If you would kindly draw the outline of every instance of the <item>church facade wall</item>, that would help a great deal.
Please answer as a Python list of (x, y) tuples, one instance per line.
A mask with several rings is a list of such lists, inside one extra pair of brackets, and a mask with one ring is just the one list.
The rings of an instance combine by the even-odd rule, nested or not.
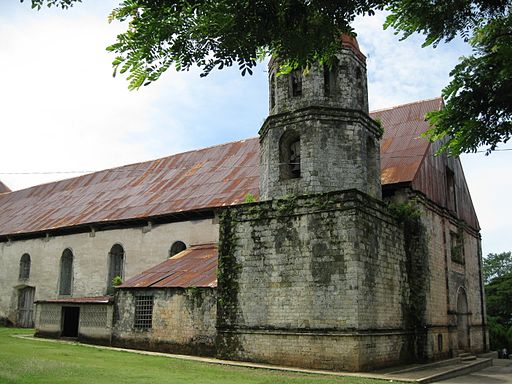
[[(73, 257), (71, 297), (95, 296), (104, 295), (108, 286), (109, 252), (114, 244), (120, 244), (124, 250), (124, 277), (129, 278), (169, 257), (169, 249), (175, 241), (182, 241), (188, 246), (196, 244), (213, 243), (218, 240), (218, 226), (213, 219), (176, 222), (146, 227), (106, 230), (92, 233), (82, 233), (0, 243), (0, 291), (7, 293), (0, 295), (0, 318), (10, 323), (16, 323), (19, 291), (23, 287), (35, 287), (35, 300), (59, 299), (59, 285), (61, 257), (65, 249), (71, 249)], [(31, 256), (30, 274), (28, 279), (19, 280), (20, 257), (27, 252)]]
[[(121, 289), (116, 290), (115, 309), (115, 321), (112, 336), (112, 345), (122, 347), (177, 353), (210, 356), (214, 355), (216, 331), (216, 315), (217, 309), (216, 292), (215, 288), (195, 288)], [(152, 315), (152, 323), (149, 329), (137, 329), (135, 322), (136, 305), (135, 301), (137, 296), (152, 297), (153, 302)]]
[(226, 212), (221, 220), (218, 293), (219, 297), (218, 332), (218, 353), (221, 357), (324, 369), (355, 370), (388, 365), (409, 359), (413, 349), (405, 319), (409, 310), (410, 292), (404, 236), (400, 227), (378, 202), (356, 191), (305, 196), (292, 199), (281, 199), (238, 207)]

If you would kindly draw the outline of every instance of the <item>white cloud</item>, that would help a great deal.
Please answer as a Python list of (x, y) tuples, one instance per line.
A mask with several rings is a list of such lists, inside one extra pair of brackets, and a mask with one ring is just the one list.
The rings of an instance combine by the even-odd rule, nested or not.
[(423, 40), (420, 36), (412, 36), (403, 41), (399, 41), (399, 37), (395, 35), (391, 29), (383, 30), (383, 25), (386, 15), (383, 11), (372, 17), (366, 17), (357, 19), (354, 25), (362, 52), (368, 56), (369, 99), (371, 109), (379, 109), (414, 101), (441, 96), (441, 89), (448, 84), (449, 73), (463, 53), (468, 51), (468, 47), (458, 41), (445, 45), (441, 44), (435, 49), (431, 47), (421, 48)]

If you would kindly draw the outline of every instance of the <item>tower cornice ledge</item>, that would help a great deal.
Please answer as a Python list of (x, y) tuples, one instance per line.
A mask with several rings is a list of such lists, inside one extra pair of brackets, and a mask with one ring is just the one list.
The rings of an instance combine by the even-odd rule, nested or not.
[(259, 131), (260, 142), (267, 133), (271, 125), (277, 126), (303, 122), (309, 120), (313, 117), (318, 121), (360, 122), (379, 139), (382, 135), (383, 131), (380, 125), (367, 114), (365, 112), (358, 110), (324, 106), (309, 106), (287, 112), (271, 115), (267, 117)]

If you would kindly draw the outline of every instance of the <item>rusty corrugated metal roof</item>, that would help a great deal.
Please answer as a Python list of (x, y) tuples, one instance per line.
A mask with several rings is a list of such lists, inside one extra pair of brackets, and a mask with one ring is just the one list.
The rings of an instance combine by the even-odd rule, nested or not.
[(384, 129), (384, 133), (381, 143), (381, 183), (385, 185), (412, 181), (417, 173), (430, 144), (426, 139), (420, 136), (429, 128), (429, 123), (425, 121), (425, 114), (431, 111), (438, 110), (442, 108), (443, 103), (441, 98), (421, 101), (403, 105), (388, 109), (377, 111), (371, 113), (372, 118), (381, 122)]
[(98, 296), (96, 297), (85, 297), (65, 298), (45, 300), (39, 300), (35, 303), (44, 303), (67, 304), (107, 304), (113, 302), (113, 296)]
[(0, 234), (7, 235), (37, 232), (80, 225), (150, 217), (172, 213), (190, 211), (240, 203), (248, 193), (258, 196), (259, 162), (259, 139), (254, 138), (175, 155), (155, 160), (102, 171), (74, 178), (41, 185), (5, 194), (0, 196)]
[(216, 244), (205, 244), (193, 246), (128, 280), (118, 287), (119, 289), (128, 288), (162, 288), (179, 287), (183, 288), (196, 287), (217, 287), (217, 261), (218, 253)]
[[(183, 153), (159, 159), (106, 170), (74, 178), (41, 185), (0, 195), (0, 235), (10, 235), (42, 232), (54, 229), (121, 221), (131, 219), (147, 219), (158, 216), (235, 204), (242, 202), (248, 193), (259, 196), (259, 138), (245, 140)], [(437, 98), (370, 113), (372, 117), (381, 121), (385, 133), (381, 144), (381, 180), (383, 185), (413, 181), (429, 145), (428, 141), (419, 136), (428, 128), (428, 123), (424, 121), (424, 113), (441, 108), (442, 100)]]

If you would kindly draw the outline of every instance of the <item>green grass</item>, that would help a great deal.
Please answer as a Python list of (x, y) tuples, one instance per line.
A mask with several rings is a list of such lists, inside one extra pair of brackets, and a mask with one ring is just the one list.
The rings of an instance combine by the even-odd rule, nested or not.
[(168, 383), (205, 384), (226, 384), (245, 383), (249, 384), (302, 383), (382, 384), (383, 381), (369, 379), (288, 373), (280, 373), (275, 371), (224, 366), (156, 356), (150, 356), (95, 348), (79, 345), (18, 338), (12, 336), (18, 334), (32, 334), (32, 330), (5, 328), (0, 327), (0, 383), (25, 383), (36, 384), (43, 383), (54, 384), (63, 383), (112, 384), (149, 383), (153, 384)]

